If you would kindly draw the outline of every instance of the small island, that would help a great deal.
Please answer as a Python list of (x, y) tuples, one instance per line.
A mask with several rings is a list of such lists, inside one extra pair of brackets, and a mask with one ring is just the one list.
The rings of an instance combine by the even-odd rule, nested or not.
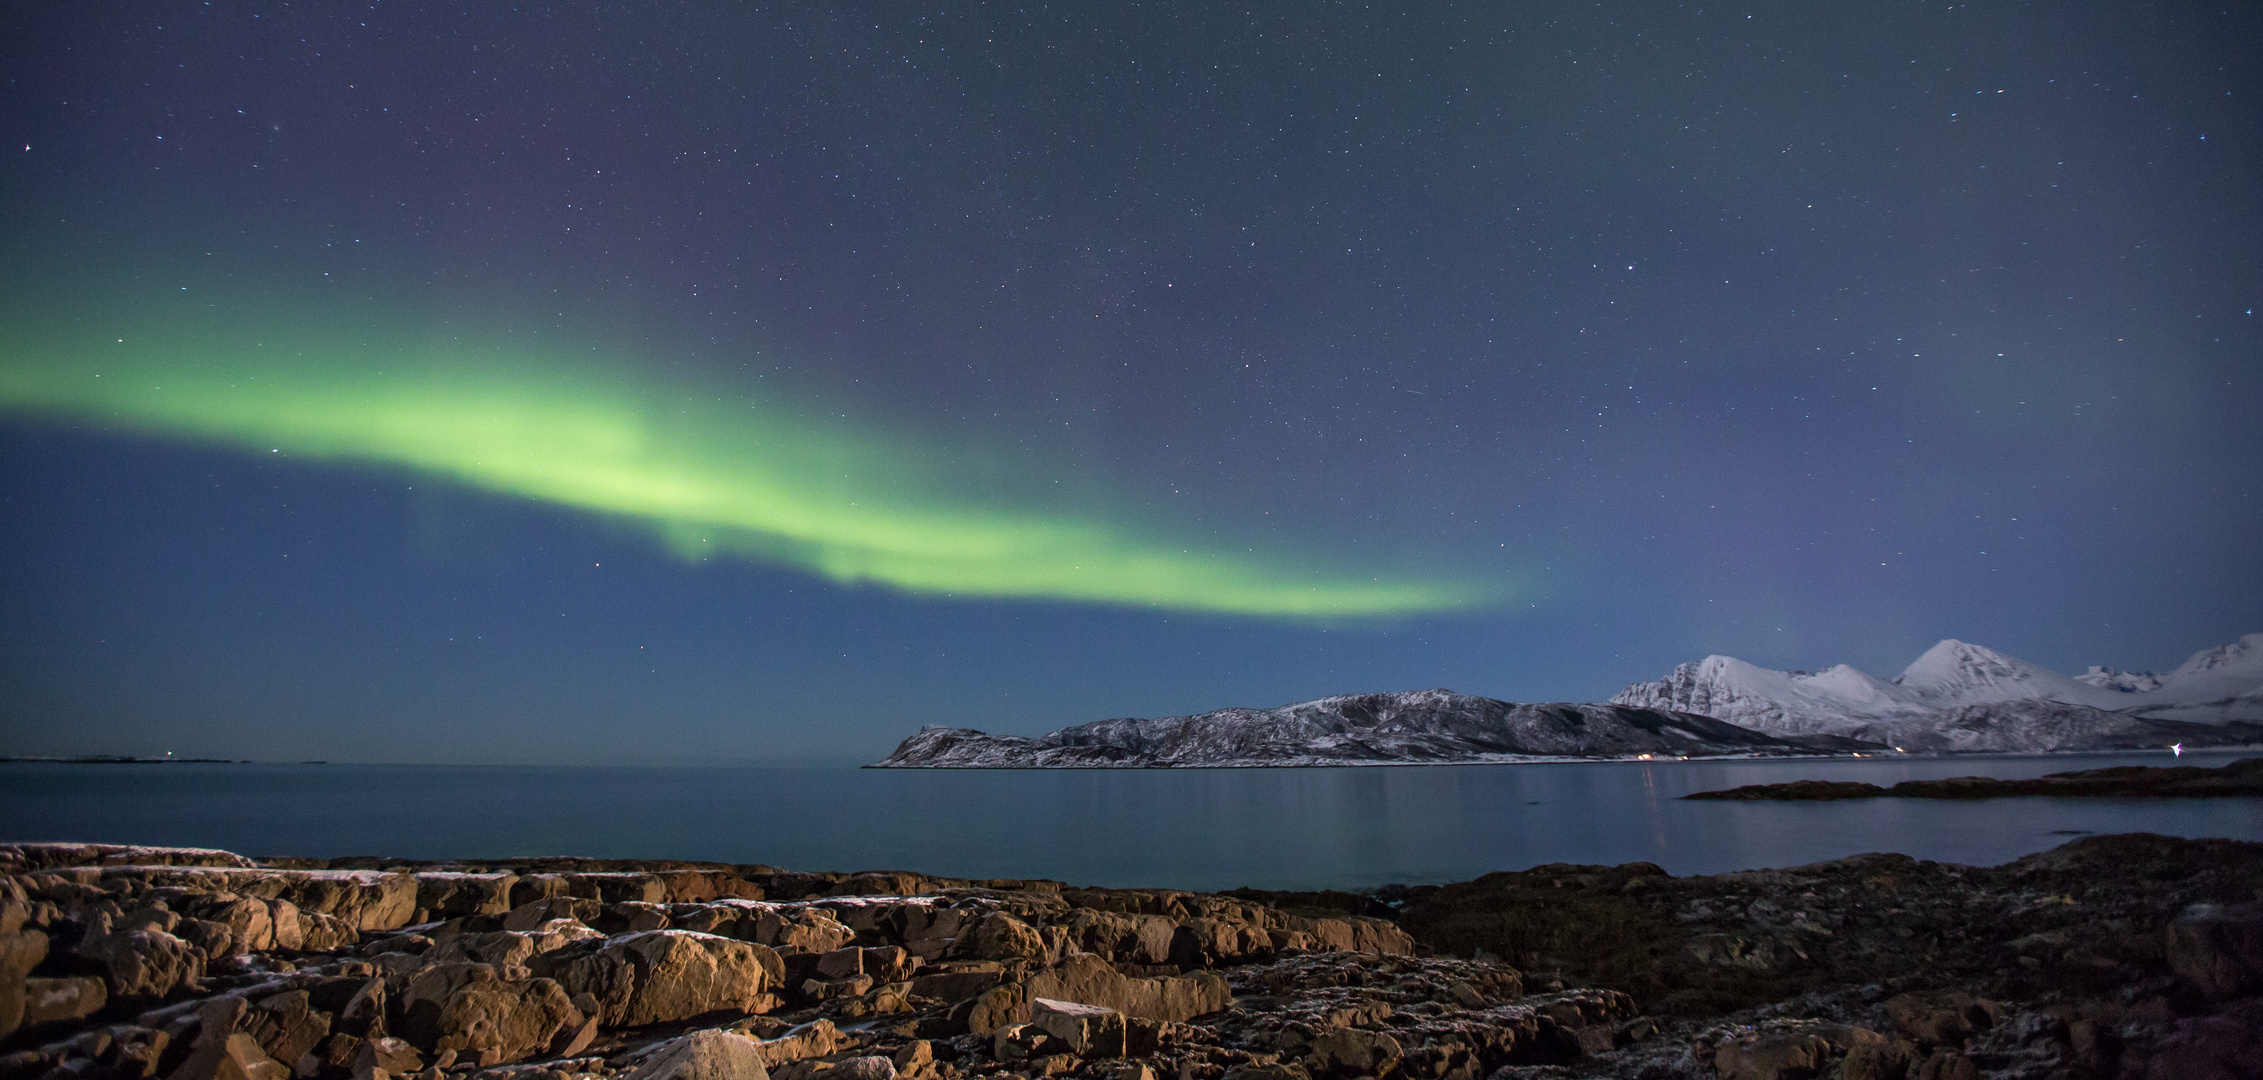
[(2037, 779), (2014, 780), (1974, 776), (1900, 782), (1888, 788), (1864, 782), (1804, 780), (1778, 784), (1751, 785), (1683, 796), (1691, 800), (1744, 801), (1819, 801), (1877, 798), (1975, 799), (2030, 796), (2075, 797), (2263, 797), (2263, 758), (2246, 758), (2217, 768), (2125, 766), (2050, 774)]

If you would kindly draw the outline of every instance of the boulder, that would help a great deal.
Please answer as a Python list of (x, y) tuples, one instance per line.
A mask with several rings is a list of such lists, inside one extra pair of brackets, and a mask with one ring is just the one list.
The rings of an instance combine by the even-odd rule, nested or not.
[[(538, 935), (508, 931), (458, 934), (439, 943), (424, 956), (429, 963), (477, 963), (493, 965), (499, 969), (522, 968), (538, 951)], [(567, 943), (562, 934), (553, 937), (558, 948)]]
[(1229, 1007), (1234, 999), (1225, 979), (1205, 970), (1186, 976), (1126, 977), (1104, 960), (1090, 954), (1074, 954), (1058, 966), (1041, 972), (1027, 981), (1029, 996), (1110, 1008), (1129, 1017), (1178, 1023)]
[(33, 911), (32, 901), (20, 882), (12, 876), (0, 876), (0, 936), (12, 935), (20, 931), (30, 919)]
[(2263, 990), (2263, 905), (2249, 903), (2229, 905), (2197, 904), (2188, 908), (2166, 928), (2166, 954), (2171, 968), (2180, 979), (2208, 998), (2225, 999)]
[(874, 984), (870, 976), (859, 975), (848, 978), (833, 980), (807, 979), (796, 989), (807, 1001), (816, 1002), (860, 997), (872, 989)]
[(1714, 1065), (1722, 1080), (1802, 1080), (1819, 1075), (1832, 1047), (1827, 1039), (1813, 1033), (1774, 1033), (1724, 1043), (1715, 1052)]
[(543, 928), (557, 920), (571, 920), (586, 926), (595, 922), (603, 911), (603, 905), (595, 900), (560, 895), (536, 900), (511, 909), (504, 917), (501, 929), (513, 931), (533, 931)]
[(1380, 920), (1356, 917), (1330, 918), (1316, 918), (1295, 928), (1310, 934), (1313, 948), (1319, 951), (1360, 952), (1393, 955), (1411, 955), (1415, 949), (1412, 938), (1393, 924)]
[(815, 977), (826, 980), (836, 980), (852, 978), (864, 974), (863, 963), (864, 949), (852, 947), (832, 951), (818, 956), (815, 967)]
[(386, 1018), (387, 1033), (400, 1036), (428, 1053), (432, 1052), (439, 1037), (440, 1015), (457, 990), (472, 984), (501, 981), (493, 966), (468, 963), (448, 963), (426, 966), (409, 973)]
[(381, 1037), (363, 1041), (350, 1069), (356, 1077), (366, 1076), (377, 1070), (398, 1076), (418, 1071), (424, 1068), (424, 1059), (416, 1048), (403, 1039), (388, 1037)]
[(1008, 960), (1019, 959), (1037, 961), (1044, 959), (1047, 949), (1042, 936), (1026, 922), (1004, 912), (993, 912), (983, 918), (973, 931), (969, 947), (973, 958), (989, 960)]
[(684, 1019), (721, 1009), (747, 1013), (767, 1010), (772, 971), (784, 971), (773, 951), (752, 943), (689, 931), (663, 930), (611, 939), (593, 948), (591, 943), (578, 944), (535, 959), (534, 972), (556, 979), (570, 995), (589, 993), (597, 1001), (604, 1026), (636, 1026)]
[(573, 1004), (567, 992), (554, 979), (538, 978), (522, 982), (504, 982), (490, 964), (436, 965), (411, 981), (402, 1006), (402, 1035), (412, 1044), (429, 1053), (455, 1052), (458, 1057), (486, 1066), (523, 1059), (556, 1046), (569, 1045), (589, 1021)]
[(276, 947), (274, 909), (270, 904), (259, 898), (221, 893), (189, 908), (197, 917), (226, 926), (229, 936), (229, 951), (238, 954), (266, 951)]
[(1398, 1041), (1388, 1034), (1355, 1028), (1340, 1028), (1324, 1034), (1314, 1041), (1308, 1063), (1313, 1072), (1346, 1074), (1362, 1076), (1382, 1076), (1397, 1066), (1404, 1053)]
[(950, 1016), (963, 1021), (966, 1031), (976, 1035), (990, 1034), (1003, 1027), (1020, 1022), (1028, 1015), (1027, 990), (1019, 983), (1002, 983), (953, 1008)]
[(881, 983), (890, 983), (908, 981), (922, 964), (922, 959), (900, 947), (892, 946), (862, 948), (862, 971)]
[(2002, 1005), (1956, 991), (1939, 991), (1924, 993), (1904, 993), (1888, 999), (1884, 1004), (1885, 1011), (1898, 1030), (1919, 1044), (1962, 1048), (1966, 1039), (1993, 1027), (2004, 1018)]
[(673, 1040), (629, 1074), (628, 1080), (769, 1080), (765, 1064), (753, 1040), (730, 1030), (710, 1029), (690, 1033)]
[(924, 1039), (915, 1039), (898, 1049), (891, 1059), (899, 1076), (924, 1073), (934, 1061), (933, 1043)]
[(1062, 1053), (1066, 1050), (1059, 1040), (1035, 1025), (1027, 1023), (1011, 1023), (997, 1028), (992, 1034), (991, 1046), (992, 1056), (1000, 1062), (1021, 1062)]
[(1838, 1080), (1902, 1080), (1915, 1062), (1915, 1049), (1911, 1043), (1897, 1039), (1892, 1040), (1863, 1028), (1849, 1028), (1854, 1037), (1847, 1039), (1846, 1053), (1838, 1068)]
[(489, 873), (421, 872), (413, 875), (416, 886), (416, 905), (436, 917), (484, 915), (501, 915), (512, 910), (511, 895), (518, 876), (509, 872)]
[(417, 882), (411, 874), (370, 871), (304, 871), (288, 874), (279, 883), (278, 898), (288, 899), (303, 911), (313, 911), (336, 917), (358, 931), (394, 930), (410, 924), (417, 909)]
[(762, 899), (765, 893), (761, 887), (740, 877), (735, 872), (720, 870), (680, 870), (660, 874), (666, 888), (668, 901), (678, 903), (710, 901), (723, 898)]
[(667, 907), (656, 903), (630, 901), (604, 905), (593, 927), (609, 935), (642, 932), (669, 928), (673, 923)]
[[(47, 957), (49, 938), (38, 930), (18, 929), (0, 932), (0, 1037), (9, 1034), (21, 1025), (24, 1008), (25, 978)], [(12, 880), (0, 878), (20, 895), (22, 890)]]
[(172, 932), (181, 920), (181, 916), (175, 912), (161, 899), (156, 899), (146, 906), (127, 912), (113, 924), (113, 930), (153, 930)]
[(970, 999), (998, 985), (1005, 978), (997, 965), (989, 965), (990, 970), (958, 970), (919, 975), (910, 980), (910, 991), (913, 995), (954, 1003)]
[(230, 1036), (242, 1032), (242, 1022), (249, 1012), (249, 1003), (242, 995), (224, 995), (199, 1002), (194, 1009), (195, 1046), (200, 1048), (223, 1041)]
[(333, 1075), (351, 1072), (368, 1040), (350, 1034), (334, 1033), (312, 1051), (298, 1059), (294, 1066), (294, 1076), (303, 1078), (325, 1073)]
[(331, 1015), (310, 1008), (309, 995), (305, 990), (291, 990), (267, 996), (252, 1005), (238, 1022), (240, 1030), (254, 1039), (265, 1054), (279, 1062), (295, 1063), (330, 1035)]
[(320, 912), (298, 909), (297, 914), (301, 929), (302, 943), (297, 947), (308, 952), (332, 952), (357, 944), (359, 933), (353, 925), (342, 919)]
[(665, 903), (670, 899), (667, 881), (654, 874), (639, 872), (586, 872), (559, 875), (564, 881), (566, 895), (595, 899), (608, 904), (631, 902), (658, 904)]
[(362, 984), (338, 1010), (334, 1028), (338, 1031), (360, 1037), (372, 1039), (387, 1036), (386, 1017), (387, 993), (385, 979), (371, 978)]
[(829, 952), (846, 946), (854, 939), (855, 933), (822, 910), (815, 908), (803, 908), (787, 913), (767, 906), (756, 913), (755, 942), (781, 949), (790, 948), (813, 953)]
[(65, 1023), (78, 1020), (97, 1012), (106, 1004), (108, 998), (103, 979), (88, 977), (64, 977), (60, 978), (33, 978), (24, 980), (21, 1026), (27, 1028), (42, 1024)]
[(266, 1055), (251, 1036), (238, 1032), (224, 1037), (202, 1041), (170, 1075), (166, 1080), (288, 1080), (291, 1070)]
[(227, 926), (218, 922), (193, 918), (180, 918), (171, 932), (196, 947), (208, 962), (234, 954), (232, 938)]
[(180, 937), (157, 930), (137, 930), (89, 936), (79, 944), (76, 954), (102, 970), (112, 996), (124, 998), (139, 997), (159, 998), (179, 987), (198, 983), (205, 971), (205, 952)]
[(172, 1035), (166, 1031), (134, 1025), (118, 1029), (110, 1047), (102, 1056), (101, 1062), (109, 1073), (120, 1080), (147, 1080), (160, 1074), (166, 1052), (172, 1043)]
[(926, 903), (905, 903), (894, 905), (896, 938), (903, 942), (907, 951), (925, 960), (932, 961), (941, 958), (955, 942), (968, 920), (962, 909)]
[(833, 1022), (823, 1018), (789, 1029), (775, 1038), (754, 1043), (757, 1056), (766, 1067), (774, 1067), (785, 1063), (832, 1054), (840, 1047), (841, 1037)]
[(1959, 1051), (1942, 1049), (1918, 1064), (1909, 1074), (1910, 1080), (1980, 1080), (1978, 1069), (1971, 1059)]
[(1121, 1057), (1125, 1051), (1125, 1016), (1111, 1008), (1034, 997), (1030, 1003), (1032, 1024), (1062, 1041), (1070, 1053), (1083, 1057)]
[(1232, 963), (1241, 959), (1269, 951), (1272, 947), (1271, 936), (1262, 929), (1247, 922), (1207, 917), (1190, 919), (1176, 928), (1171, 946), (1170, 961), (1184, 968), (1206, 967)]
[(827, 1075), (830, 1080), (896, 1080), (897, 1071), (891, 1057), (879, 1055), (866, 1055), (839, 1061)]
[(266, 901), (271, 929), (271, 941), (270, 948), (288, 951), (297, 951), (304, 948), (304, 926), (301, 909), (287, 900), (273, 899)]

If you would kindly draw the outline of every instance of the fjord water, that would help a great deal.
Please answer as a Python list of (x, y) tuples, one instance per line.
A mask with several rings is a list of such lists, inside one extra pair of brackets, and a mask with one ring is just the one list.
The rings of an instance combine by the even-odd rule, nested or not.
[[(1188, 888), (1362, 888), (1390, 882), (1443, 882), (1548, 863), (1654, 862), (1675, 875), (1794, 865), (1869, 851), (1895, 851), (1938, 861), (1992, 865), (2090, 833), (2142, 831), (2263, 841), (2263, 799), (2001, 799), (1970, 802), (1888, 799), (1811, 803), (1681, 802), (1688, 792), (1799, 779), (1899, 780), (1981, 774), (2009, 778), (2121, 764), (2170, 765), (2159, 753), (1939, 759), (1679, 761), (1257, 770), (885, 771), (844, 768), (606, 768), (204, 764), (134, 765), (0, 764), (0, 841), (60, 840), (214, 847), (255, 855), (493, 858), (539, 854), (715, 860), (814, 870), (909, 869), (943, 876), (1051, 878), (1076, 884)], [(2240, 753), (2187, 754), (2178, 764), (2222, 765)]]

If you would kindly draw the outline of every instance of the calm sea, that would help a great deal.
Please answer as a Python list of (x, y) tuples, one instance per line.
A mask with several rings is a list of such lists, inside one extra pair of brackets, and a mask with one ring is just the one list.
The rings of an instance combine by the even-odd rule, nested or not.
[[(2086, 833), (2137, 831), (2263, 841), (2263, 799), (2116, 800), (2010, 799), (1970, 803), (1887, 799), (1813, 804), (1680, 802), (1691, 791), (1806, 778), (1894, 781), (1963, 775), (2018, 777), (2119, 764), (2168, 764), (2166, 753), (2001, 758), (1619, 763), (1185, 771), (885, 771), (844, 768), (599, 768), (322, 765), (0, 765), (0, 840), (60, 840), (218, 847), (256, 856), (380, 854), (414, 859), (552, 854), (757, 862), (810, 870), (905, 869), (956, 877), (1039, 877), (1106, 886), (1318, 888), (1449, 881), (1545, 863), (1655, 862), (1676, 875), (1792, 865), (1876, 850), (1969, 864), (1996, 864)], [(2187, 754), (2181, 764), (2222, 764), (2238, 754)]]

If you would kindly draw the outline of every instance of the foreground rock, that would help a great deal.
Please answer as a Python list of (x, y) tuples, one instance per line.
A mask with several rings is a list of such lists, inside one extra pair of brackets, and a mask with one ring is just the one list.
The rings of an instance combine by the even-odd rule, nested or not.
[[(1120, 1061), (1136, 1052), (1151, 1069), (1213, 1069), (1258, 1059), (1225, 1046), (1203, 1022), (1233, 1010), (1237, 985), (1221, 971), (1295, 969), (1318, 958), (1409, 956), (1415, 943), (1387, 920), (1341, 912), (1289, 913), (1229, 897), (1169, 891), (1071, 889), (1052, 882), (951, 880), (904, 873), (808, 874), (761, 866), (536, 859), (506, 865), (388, 865), (378, 860), (279, 860), (266, 865), (226, 853), (72, 845), (0, 847), (0, 1080), (381, 1080), (398, 1075), (526, 1080), (636, 1073), (644, 1080), (831, 1076), (827, 1080), (938, 1080), (1032, 1062)], [(1539, 1044), (1503, 1046), (1502, 1055), (1542, 1054)]]
[(914, 734), (874, 768), (1212, 768), (1515, 761), (1539, 758), (1625, 758), (1643, 756), (1800, 755), (1885, 749), (1880, 745), (1832, 736), (1772, 736), (1692, 713), (1615, 705), (1519, 704), (1436, 690), (1420, 692), (1343, 696), (1262, 710), (1235, 708), (1182, 717), (1107, 720), (1064, 729), (1034, 739), (992, 735), (968, 729), (931, 727)]
[(1603, 985), (1626, 991), (1663, 1032), (1618, 1052), (1591, 1075), (1770, 1077), (2238, 1077), (2263, 1073), (2263, 844), (2132, 835), (2089, 837), (1991, 869), (1873, 854), (1788, 869), (1674, 879), (1652, 866), (1546, 866), (1450, 886), (1389, 890), (1402, 926), (1432, 949), (1502, 957), (1521, 968), (1528, 982)]
[[(1650, 866), (1546, 866), (1448, 886), (1392, 887), (1374, 895), (1076, 889), (1049, 882), (952, 880), (900, 873), (804, 874), (763, 866), (522, 859), (509, 865), (262, 865), (208, 856), (198, 867), (117, 861), (94, 849), (0, 848), (15, 871), (0, 880), (0, 1080), (722, 1080), (919, 1080), (1059, 1076), (1109, 1080), (1506, 1080), (1528, 1076), (1861, 1078), (2257, 1076), (2263, 1043), (2263, 845), (2139, 836), (2092, 837), (1997, 868), (1969, 868), (1876, 854), (1786, 870), (1675, 879)], [(322, 919), (388, 924), (325, 938)]]
[(1887, 788), (1857, 781), (1797, 781), (1780, 784), (1752, 785), (1688, 795), (1685, 799), (1728, 801), (1817, 801), (1884, 797), (1944, 799), (1972, 799), (2030, 796), (2075, 797), (2206, 797), (2263, 796), (2263, 758), (2239, 760), (2218, 768), (2128, 766), (2050, 774), (2040, 778), (2021, 780), (1975, 777), (1904, 781)]

